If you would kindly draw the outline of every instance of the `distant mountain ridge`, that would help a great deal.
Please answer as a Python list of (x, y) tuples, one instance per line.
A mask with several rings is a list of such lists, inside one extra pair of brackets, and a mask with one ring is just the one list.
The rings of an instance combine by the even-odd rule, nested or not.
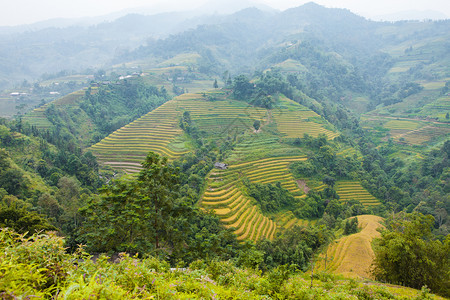
[[(21, 33), (0, 34), (0, 90), (24, 80), (35, 80), (45, 73), (53, 74), (65, 70), (108, 69), (114, 64), (120, 64), (139, 59), (147, 59), (166, 60), (169, 56), (189, 52), (199, 52), (206, 63), (220, 73), (227, 69), (236, 72), (243, 69), (256, 72), (262, 58), (267, 55), (267, 51), (276, 51), (281, 44), (294, 41), (308, 40), (319, 46), (342, 55), (358, 52), (361, 57), (375, 53), (399, 30), (405, 25), (370, 21), (345, 9), (329, 8), (311, 2), (304, 5), (280, 12), (268, 9), (247, 8), (228, 15), (197, 14), (193, 12), (171, 12), (152, 15), (130, 14), (111, 21), (89, 26), (73, 26), (62, 28), (31, 29)], [(439, 26), (434, 23), (419, 25), (416, 31), (428, 30), (427, 35), (444, 34), (449, 23), (444, 21)], [(380, 28), (386, 28), (393, 25), (394, 31), (390, 36), (381, 33)], [(417, 35), (400, 35), (400, 39), (415, 39)], [(246, 6), (254, 3), (249, 1), (240, 5)]]

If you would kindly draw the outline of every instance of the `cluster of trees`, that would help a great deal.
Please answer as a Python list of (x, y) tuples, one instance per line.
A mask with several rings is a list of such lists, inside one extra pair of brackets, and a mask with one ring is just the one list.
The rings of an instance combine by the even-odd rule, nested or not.
[[(175, 261), (184, 257), (187, 252), (194, 260), (202, 255), (220, 257), (225, 245), (234, 242), (230, 234), (226, 234), (224, 229), (218, 230), (218, 220), (210, 216), (205, 216), (194, 207), (195, 199), (191, 199), (192, 194), (181, 194), (182, 183), (177, 169), (167, 162), (167, 158), (161, 158), (157, 154), (150, 152), (143, 164), (143, 168), (136, 179), (119, 179), (101, 189), (99, 196), (94, 196), (88, 199), (86, 205), (80, 210), (85, 219), (81, 229), (82, 239), (86, 240), (89, 251), (97, 252), (121, 252), (147, 254), (151, 253), (163, 257), (170, 256)], [(201, 242), (205, 243), (205, 249), (197, 246)], [(209, 227), (203, 227), (199, 225), (209, 223)]]
[(271, 109), (276, 103), (276, 96), (281, 93), (290, 96), (292, 93), (292, 89), (284, 77), (279, 73), (270, 71), (260, 75), (254, 83), (250, 81), (248, 77), (244, 75), (240, 75), (235, 77), (232, 84), (233, 95), (236, 99), (245, 101), (255, 106)]
[(449, 186), (448, 173), (450, 153), (450, 141), (446, 141), (440, 148), (425, 152), (423, 155), (424, 159), (407, 164), (397, 158), (389, 158), (389, 155), (397, 150), (398, 146), (391, 142), (381, 147), (377, 148), (373, 142), (368, 139), (361, 139), (359, 143), (359, 147), (364, 156), (363, 161), (364, 172), (361, 178), (364, 185), (369, 191), (380, 199), (383, 199), (387, 208), (396, 211), (405, 210), (409, 212), (417, 211), (426, 214), (430, 214), (434, 216), (436, 233), (443, 237), (449, 234), (448, 228), (449, 196), (450, 187)]
[(85, 100), (80, 103), (80, 108), (84, 110), (96, 126), (98, 131), (106, 135), (123, 126), (135, 119), (152, 110), (167, 101), (169, 98), (167, 91), (163, 88), (159, 89), (153, 86), (146, 85), (138, 78), (131, 80), (125, 80), (118, 84), (109, 84), (105, 86), (100, 86), (95, 93), (90, 88), (86, 92)]
[(278, 211), (286, 209), (291, 211), (296, 201), (292, 194), (287, 190), (283, 188), (279, 182), (272, 184), (251, 183), (248, 179), (244, 179), (244, 184), (247, 189), (247, 194), (255, 199), (263, 212), (270, 213), (274, 213)]
[(450, 296), (450, 288), (448, 284), (450, 277), (450, 236), (447, 235), (446, 239), (442, 242), (435, 237), (432, 233), (434, 222), (432, 215), (423, 215), (419, 213), (410, 214), (400, 213), (386, 219), (386, 230), (382, 231), (381, 238), (376, 240), (375, 248), (374, 275), (379, 280), (401, 285), (404, 285), (418, 289), (427, 286), (433, 291), (445, 296)]
[[(304, 271), (318, 249), (326, 243), (325, 236), (327, 230), (323, 228), (294, 228), (273, 241), (265, 241), (255, 245), (238, 243), (235, 235), (220, 224), (218, 218), (213, 215), (206, 214), (195, 207), (197, 190), (191, 188), (190, 181), (193, 175), (183, 178), (179, 169), (151, 151), (143, 164), (143, 168), (136, 179), (119, 179), (101, 189), (99, 196), (93, 196), (87, 200), (86, 205), (80, 210), (84, 220), (80, 229), (80, 240), (85, 241), (90, 252), (124, 252), (142, 255), (149, 254), (168, 258), (172, 264), (183, 262), (188, 263), (198, 259), (235, 259), (238, 264), (268, 270), (284, 264), (295, 265)], [(279, 195), (292, 197), (279, 186), (269, 186), (272, 198)], [(248, 186), (249, 191), (262, 192), (255, 186)], [(271, 205), (269, 209), (280, 209)]]

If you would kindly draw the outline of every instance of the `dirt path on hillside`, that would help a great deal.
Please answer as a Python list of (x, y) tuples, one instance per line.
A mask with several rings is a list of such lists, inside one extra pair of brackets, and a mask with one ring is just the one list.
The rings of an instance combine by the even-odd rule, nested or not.
[(379, 120), (380, 118), (396, 120), (400, 120), (419, 121), (428, 122), (436, 124), (439, 124), (450, 125), (450, 123), (437, 121), (435, 120), (424, 118), (425, 119), (419, 118), (414, 118), (398, 117), (388, 116), (376, 114), (372, 114), (370, 115), (366, 115), (367, 119), (373, 121)]

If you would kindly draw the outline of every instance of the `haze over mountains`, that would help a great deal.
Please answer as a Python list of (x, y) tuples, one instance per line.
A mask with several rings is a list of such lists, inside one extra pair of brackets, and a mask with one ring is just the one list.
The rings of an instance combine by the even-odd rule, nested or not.
[[(281, 12), (262, 5), (257, 8), (249, 8), (239, 11), (243, 7), (256, 4), (251, 1), (245, 2), (237, 1), (224, 3), (215, 1), (201, 7), (197, 11), (183, 12), (169, 12), (151, 15), (133, 13), (114, 19), (117, 15), (76, 20), (52, 20), (28, 26), (20, 26), (0, 29), (0, 84), (0, 88), (6, 88), (24, 80), (35, 80), (45, 73), (56, 73), (64, 70), (80, 72), (88, 68), (107, 68), (114, 64), (126, 62), (138, 57), (142, 58), (143, 53), (160, 46), (164, 53), (177, 53), (194, 49), (198, 51), (208, 50), (211, 54), (208, 60), (218, 62), (222, 67), (217, 71), (234, 70), (233, 65), (238, 66), (244, 61), (259, 59), (257, 53), (276, 46), (283, 41), (308, 38), (319, 40), (339, 52), (351, 45), (359, 49), (374, 50), (379, 48), (375, 44), (389, 37), (374, 31), (381, 27), (388, 28), (392, 24), (373, 22), (356, 15), (345, 9), (330, 9), (311, 3)], [(417, 27), (419, 31), (438, 26), (444, 29), (448, 27), (448, 20), (438, 23), (423, 24)], [(177, 49), (175, 44), (187, 39), (183, 49)], [(214, 14), (218, 11), (223, 12), (236, 12), (232, 14)], [(228, 53), (213, 53), (215, 51), (228, 51)], [(226, 46), (219, 50), (215, 46)], [(408, 26), (397, 24), (396, 27)], [(97, 24), (100, 19), (104, 21)]]

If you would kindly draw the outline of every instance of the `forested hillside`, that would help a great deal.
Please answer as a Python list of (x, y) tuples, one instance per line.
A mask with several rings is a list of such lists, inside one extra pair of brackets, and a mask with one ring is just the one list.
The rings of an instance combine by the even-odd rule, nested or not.
[[(251, 7), (231, 15), (205, 19), (202, 25), (182, 31), (174, 30), (181, 23), (165, 24), (161, 19), (133, 15), (91, 28), (54, 29), (74, 53), (61, 52), (61, 56), (97, 68), (85, 53), (101, 53), (102, 69), (85, 70), (76, 83), (64, 83), (69, 73), (45, 74), (45, 81), (19, 83), (36, 98), (60, 87), (60, 97), (46, 98), (30, 112), (15, 107), (19, 114), (0, 123), (0, 295), (6, 299), (30, 297), (76, 299), (90, 297), (114, 299), (133, 298), (218, 298), (255, 299), (326, 298), (383, 299), (439, 299), (429, 292), (448, 297), (450, 239), (449, 235), (450, 189), (450, 86), (449, 21), (428, 22), (372, 22), (343, 9), (330, 9), (311, 3), (281, 12), (263, 11)], [(72, 38), (109, 31), (117, 32), (116, 39), (104, 44), (101, 36), (93, 45), (73, 46)], [(146, 25), (153, 19), (155, 26), (168, 26), (158, 34), (178, 33), (158, 39), (150, 39), (151, 28), (124, 30), (126, 24)], [(4, 106), (30, 101), (29, 95), (5, 92)], [(40, 63), (50, 60), (54, 46), (34, 52), (45, 57)], [(114, 51), (112, 46), (133, 39), (133, 47)], [(53, 72), (57, 69), (39, 70), (34, 57), (28, 57), (33, 72)], [(38, 42), (43, 35), (52, 40), (43, 30), (34, 37)], [(15, 75), (20, 77), (21, 71), (10, 65)], [(6, 64), (9, 47), (4, 47)], [(17, 43), (29, 33), (21, 33)], [(32, 43), (26, 51), (36, 51)], [(375, 280), (396, 285), (383, 285)]]

